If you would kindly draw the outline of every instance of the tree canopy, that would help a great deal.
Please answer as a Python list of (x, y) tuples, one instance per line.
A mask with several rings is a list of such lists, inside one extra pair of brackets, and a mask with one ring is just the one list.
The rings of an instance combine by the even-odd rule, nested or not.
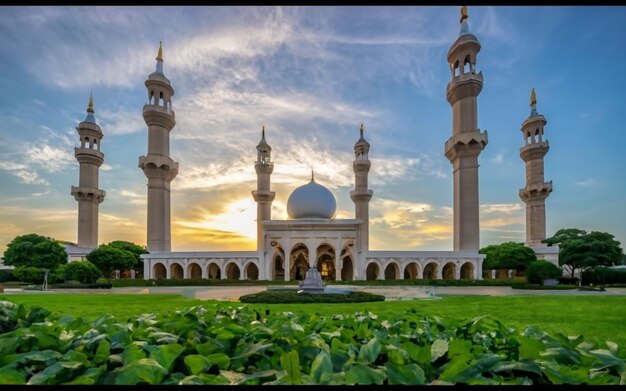
[(134, 254), (129, 251), (121, 250), (115, 246), (107, 245), (102, 245), (87, 255), (87, 260), (94, 264), (102, 273), (105, 277), (109, 277), (114, 270), (124, 270), (134, 267), (136, 259)]
[(131, 242), (118, 240), (108, 243), (108, 246), (119, 249), (119, 250), (126, 251), (134, 255), (135, 262), (131, 268), (139, 272), (143, 272), (143, 263), (139, 255), (148, 254), (148, 251), (144, 248)]
[(509, 242), (505, 242), (500, 244), (487, 246), (479, 250), (479, 253), (487, 255), (483, 263), (483, 269), (508, 269), (525, 270), (531, 262), (536, 261), (536, 255), (533, 249), (525, 246), (521, 243)]
[(40, 268), (54, 269), (62, 264), (66, 264), (68, 255), (65, 249), (57, 240), (34, 233), (15, 237), (8, 245), (4, 253), (4, 264), (17, 267), (22, 266)]
[(568, 269), (573, 279), (576, 268), (582, 271), (596, 267), (606, 267), (621, 264), (624, 257), (623, 250), (619, 241), (615, 240), (614, 235), (604, 232), (593, 231), (588, 233), (584, 230), (572, 228), (558, 230), (553, 237), (546, 239), (544, 242), (550, 245), (559, 244), (560, 248), (559, 253), (559, 264)]

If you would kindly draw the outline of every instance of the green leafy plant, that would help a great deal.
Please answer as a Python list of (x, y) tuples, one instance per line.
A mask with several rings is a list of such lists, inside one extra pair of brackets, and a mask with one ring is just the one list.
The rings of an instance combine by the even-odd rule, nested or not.
[(352, 303), (382, 301), (386, 300), (384, 296), (365, 292), (354, 291), (347, 294), (322, 294), (300, 293), (295, 289), (274, 289), (252, 294), (241, 296), (239, 300), (243, 303), (263, 303), (267, 304), (278, 303)]

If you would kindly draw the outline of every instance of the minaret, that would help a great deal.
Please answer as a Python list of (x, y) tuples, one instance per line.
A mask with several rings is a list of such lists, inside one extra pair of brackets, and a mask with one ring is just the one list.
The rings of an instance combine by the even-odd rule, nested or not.
[(143, 171), (148, 180), (147, 233), (147, 247), (149, 252), (171, 252), (170, 199), (170, 183), (176, 176), (178, 172), (178, 164), (170, 156), (170, 132), (175, 125), (175, 114), (172, 108), (171, 97), (175, 94), (170, 82), (164, 75), (163, 70), (162, 45), (160, 45), (157, 58), (156, 71), (151, 74), (145, 82), (148, 93), (148, 102), (143, 108), (143, 117), (148, 127), (148, 155), (139, 157), (139, 166)]
[(86, 119), (76, 127), (80, 138), (80, 147), (75, 147), (75, 156), (80, 166), (79, 183), (78, 187), (71, 186), (71, 193), (78, 202), (78, 235), (77, 246), (85, 248), (96, 248), (98, 244), (98, 215), (99, 205), (104, 199), (106, 194), (104, 190), (99, 189), (99, 167), (103, 164), (104, 155), (100, 150), (101, 141), (103, 134), (100, 127), (96, 122), (93, 106), (93, 97), (90, 96)]
[(364, 265), (365, 259), (365, 255), (369, 250), (369, 202), (373, 195), (373, 191), (368, 189), (368, 173), (371, 167), (371, 163), (368, 156), (370, 145), (364, 138), (364, 124), (360, 125), (360, 137), (354, 146), (355, 156), (353, 163), (353, 168), (355, 175), (355, 189), (350, 192), (350, 196), (355, 204), (355, 218), (362, 221), (357, 230), (356, 246), (357, 252), (357, 264)]
[(520, 127), (526, 144), (520, 150), (520, 156), (526, 165), (526, 187), (519, 190), (519, 196), (526, 205), (526, 245), (533, 247), (542, 246), (541, 241), (546, 239), (545, 200), (552, 191), (552, 182), (544, 182), (544, 157), (549, 149), (549, 142), (543, 139), (544, 127), (547, 122), (543, 115), (538, 114), (536, 108), (536, 95), (533, 87), (531, 94), (531, 114)]
[(264, 236), (263, 225), (263, 220), (271, 220), (271, 206), (275, 196), (275, 192), (270, 191), (270, 175), (272, 174), (274, 166), (271, 160), (271, 146), (265, 141), (265, 129), (263, 125), (262, 132), (262, 137), (260, 142), (257, 146), (257, 160), (255, 163), (255, 168), (257, 175), (257, 190), (251, 191), (257, 206), (257, 251), (263, 251)]
[(487, 131), (481, 132), (477, 124), (477, 97), (481, 91), (483, 83), (483, 77), (482, 72), (476, 72), (476, 57), (481, 47), (476, 37), (470, 33), (467, 21), (467, 7), (463, 6), (461, 10), (461, 24), (459, 36), (449, 49), (447, 57), (451, 73), (451, 79), (446, 88), (446, 97), (452, 108), (452, 137), (445, 142), (445, 155), (453, 165), (454, 189), (454, 201), (453, 216), (454, 222), (453, 245), (454, 251), (479, 251), (479, 203), (478, 156), (488, 142)]

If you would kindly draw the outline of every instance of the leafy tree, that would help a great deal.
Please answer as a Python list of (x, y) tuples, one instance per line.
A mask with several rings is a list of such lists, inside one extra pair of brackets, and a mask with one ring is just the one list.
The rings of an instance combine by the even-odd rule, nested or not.
[(44, 279), (45, 272), (36, 267), (28, 266), (19, 266), (12, 270), (13, 276), (20, 281), (29, 283), (38, 284), (43, 283)]
[(562, 276), (562, 269), (550, 262), (542, 260), (538, 260), (530, 263), (528, 267), (526, 276), (528, 281), (532, 283), (538, 283), (542, 285), (544, 280), (549, 279), (558, 278)]
[(121, 270), (128, 269), (134, 266), (136, 260), (135, 256), (131, 252), (122, 250), (110, 245), (102, 245), (87, 255), (87, 260), (96, 266), (101, 271), (104, 276), (109, 277), (114, 270)]
[(119, 241), (114, 241), (109, 243), (108, 245), (119, 249), (125, 251), (132, 253), (135, 258), (135, 263), (131, 268), (140, 273), (143, 271), (143, 262), (140, 257), (140, 255), (150, 253), (146, 249), (142, 247), (131, 242), (118, 240)]
[(483, 263), (483, 269), (507, 269), (526, 270), (529, 264), (537, 259), (534, 250), (521, 243), (509, 242), (505, 242), (497, 245), (490, 245), (480, 249), (479, 253), (487, 255)]
[(100, 270), (92, 263), (88, 261), (75, 261), (68, 264), (64, 266), (64, 276), (65, 280), (71, 280), (78, 281), (85, 284), (94, 283), (102, 274)]
[(56, 240), (33, 233), (15, 237), (12, 242), (8, 244), (6, 251), (4, 253), (4, 263), (15, 267), (26, 266), (40, 268), (54, 269), (60, 265), (67, 263), (67, 253), (64, 247)]
[[(586, 270), (597, 267), (602, 268), (620, 264), (624, 258), (624, 254), (619, 241), (615, 240), (614, 235), (604, 232), (593, 231), (589, 233), (583, 230), (570, 228), (558, 230), (554, 236), (543, 241), (551, 245), (558, 243), (560, 247), (559, 254), (559, 264), (567, 269), (573, 279), (576, 269), (580, 269), (581, 275)], [(579, 283), (582, 284), (582, 277)]]

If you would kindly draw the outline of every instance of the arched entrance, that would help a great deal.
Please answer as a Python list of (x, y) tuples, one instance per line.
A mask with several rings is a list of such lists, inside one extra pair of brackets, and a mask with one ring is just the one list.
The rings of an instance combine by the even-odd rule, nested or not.
[(159, 263), (155, 263), (153, 267), (153, 278), (156, 279), (164, 279), (167, 277), (167, 273), (166, 268), (163, 264)]
[(234, 263), (231, 263), (227, 265), (226, 270), (226, 278), (232, 280), (236, 280), (240, 279), (240, 270), (238, 266)]
[(211, 263), (208, 268), (208, 278), (211, 279), (221, 279), (221, 271), (219, 267), (216, 263)]
[(304, 280), (306, 272), (309, 268), (308, 259), (309, 261), (309, 256), (307, 246), (301, 243), (295, 246), (292, 250), (290, 256), (291, 261), (290, 274), (290, 280)]
[(316, 266), (323, 280), (329, 280), (333, 281), (336, 280), (336, 270), (334, 262), (335, 256), (335, 251), (331, 246), (327, 244), (323, 244), (318, 247), (317, 252), (317, 261)]
[(460, 272), (460, 278), (463, 279), (474, 279), (474, 266), (471, 262), (466, 262), (466, 263), (462, 265)]
[(341, 278), (343, 281), (347, 281), (355, 279), (354, 278), (354, 272), (352, 258), (349, 256), (343, 258), (343, 266), (341, 272)]
[(173, 263), (170, 267), (170, 278), (173, 279), (182, 279), (183, 277), (183, 269), (181, 265), (177, 263)]
[(194, 279), (201, 279), (202, 277), (202, 270), (200, 266), (197, 263), (193, 262), (194, 263), (190, 263), (187, 267), (187, 274), (189, 278)]
[(386, 280), (394, 280), (398, 278), (399, 273), (399, 269), (398, 265), (392, 262), (393, 263), (389, 263), (385, 269), (384, 274)]
[(428, 280), (432, 280), (436, 279), (437, 275), (438, 267), (436, 263), (432, 262), (427, 264), (424, 268), (423, 273), (423, 279)]
[(278, 254), (276, 254), (273, 259), (272, 275), (272, 279), (275, 280), (284, 280), (285, 271), (284, 268), (284, 260), (282, 255)]
[(451, 280), (455, 279), (455, 273), (456, 269), (455, 264), (450, 262), (445, 265), (442, 270), (442, 278), (445, 280)]
[(373, 262), (367, 266), (366, 271), (366, 279), (369, 280), (377, 280), (379, 275), (379, 268), (377, 264)]
[(248, 280), (258, 280), (259, 272), (258, 267), (253, 263), (249, 263), (246, 268), (245, 270), (245, 274)]
[(414, 262), (410, 262), (405, 268), (404, 273), (404, 279), (409, 280), (416, 279), (418, 278), (418, 274), (419, 268), (418, 264)]

